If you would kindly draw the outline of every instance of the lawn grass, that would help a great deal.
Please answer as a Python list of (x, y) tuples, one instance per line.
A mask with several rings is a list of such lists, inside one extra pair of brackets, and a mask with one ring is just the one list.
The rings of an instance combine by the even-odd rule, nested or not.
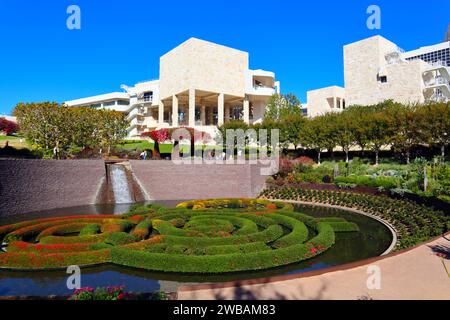
[(30, 149), (30, 145), (28, 143), (25, 138), (18, 137), (14, 136), (0, 136), (0, 148), (6, 147), (5, 146), (7, 141), (9, 142), (9, 146), (18, 149), (23, 149), (27, 148)]
[(149, 141), (145, 140), (140, 141), (136, 140), (130, 141), (132, 140), (128, 141), (123, 141), (115, 146), (116, 148), (120, 148), (120, 149), (129, 151), (132, 150), (138, 150), (136, 149), (143, 150), (152, 149), (152, 145)]

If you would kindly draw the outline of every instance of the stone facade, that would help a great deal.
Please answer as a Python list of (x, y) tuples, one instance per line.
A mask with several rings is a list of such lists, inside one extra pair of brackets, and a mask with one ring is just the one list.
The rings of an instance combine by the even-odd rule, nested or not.
[(160, 79), (139, 83), (132, 87), (121, 86), (126, 92), (101, 95), (65, 102), (70, 106), (87, 106), (110, 109), (125, 113), (130, 123), (128, 131), (128, 138), (135, 139), (141, 138), (142, 133), (168, 127), (174, 128), (188, 126), (206, 132), (214, 137), (217, 131), (217, 127), (232, 119), (240, 119), (249, 124), (262, 122), (268, 100), (273, 95), (280, 92), (280, 82), (275, 80), (275, 73), (261, 69), (253, 70), (249, 69), (249, 53), (195, 38), (191, 38), (159, 58)]
[(389, 61), (387, 56), (391, 54), (395, 55), (397, 52), (400, 57), (400, 52), (396, 44), (380, 36), (373, 37), (353, 43), (344, 47), (344, 62), (345, 94), (348, 105), (368, 105), (375, 104), (390, 99), (403, 103), (419, 103), (424, 102), (423, 87), (423, 80), (422, 75), (426, 65), (423, 61), (403, 61), (399, 58), (398, 61)]
[[(442, 73), (438, 70), (430, 69), (431, 65), (420, 59), (414, 60), (407, 59), (408, 53), (403, 52), (396, 44), (380, 36), (375, 36), (344, 46), (344, 72), (345, 88), (337, 87), (329, 87), (308, 92), (308, 115), (315, 116), (332, 111), (342, 111), (346, 107), (354, 105), (371, 105), (390, 100), (406, 104), (422, 103), (435, 99), (436, 88), (433, 87), (433, 80)], [(336, 109), (336, 101), (344, 100), (346, 104), (341, 104), (341, 108)]]
[(308, 109), (308, 115), (314, 117), (327, 112), (334, 111), (342, 111), (345, 107), (345, 89), (341, 87), (335, 86), (325, 88), (309, 91), (308, 90), (307, 97), (308, 104), (314, 108)]
[(245, 93), (245, 74), (248, 69), (249, 61), (248, 53), (195, 38), (191, 38), (182, 44), (160, 58), (160, 98), (165, 99), (186, 91), (190, 89), (194, 89), (217, 93), (221, 93), (240, 97), (244, 97)]

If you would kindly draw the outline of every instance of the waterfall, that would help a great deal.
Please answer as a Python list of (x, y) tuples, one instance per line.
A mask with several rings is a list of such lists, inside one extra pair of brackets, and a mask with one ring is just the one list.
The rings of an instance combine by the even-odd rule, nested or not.
[(134, 202), (130, 188), (126, 171), (125, 167), (123, 165), (113, 164), (110, 167), (110, 174), (112, 189), (114, 197), (115, 203), (120, 204), (132, 203)]

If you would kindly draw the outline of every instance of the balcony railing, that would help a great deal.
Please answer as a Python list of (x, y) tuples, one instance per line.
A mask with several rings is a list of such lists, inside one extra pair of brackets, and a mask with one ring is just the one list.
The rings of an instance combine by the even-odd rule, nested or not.
[(255, 85), (254, 87), (253, 85), (253, 91), (255, 94), (268, 95), (272, 95), (276, 93), (276, 89), (274, 87), (266, 86), (259, 86)]
[(439, 60), (439, 61), (429, 63), (434, 67), (443, 67), (441, 66), (447, 67), (447, 63), (444, 61)]
[(143, 104), (148, 103), (152, 103), (153, 101), (153, 96), (145, 96), (147, 97), (140, 98), (138, 99), (138, 103), (142, 103)]
[(428, 87), (440, 85), (449, 85), (449, 81), (443, 77), (439, 76), (439, 77), (432, 78), (431, 80), (425, 82), (425, 85)]

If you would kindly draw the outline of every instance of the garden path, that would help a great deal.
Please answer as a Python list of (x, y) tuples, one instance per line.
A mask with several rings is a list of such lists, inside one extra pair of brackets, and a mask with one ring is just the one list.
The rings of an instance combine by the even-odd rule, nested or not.
[[(272, 278), (260, 283), (255, 281), (237, 282), (233, 284), (211, 285), (206, 285), (194, 287), (181, 287), (178, 292), (178, 299), (229, 299), (233, 300), (246, 299), (257, 300), (274, 299), (319, 299), (336, 300), (340, 299), (351, 300), (380, 300), (384, 299), (395, 300), (406, 300), (435, 299), (450, 300), (450, 233), (446, 236), (406, 251), (391, 254), (383, 257), (379, 257), (354, 264), (316, 271), (294, 276), (284, 276)], [(376, 283), (369, 280), (373, 273), (371, 266), (377, 266), (381, 273), (380, 289), (368, 289), (367, 282)], [(447, 257), (441, 258), (439, 254)]]

